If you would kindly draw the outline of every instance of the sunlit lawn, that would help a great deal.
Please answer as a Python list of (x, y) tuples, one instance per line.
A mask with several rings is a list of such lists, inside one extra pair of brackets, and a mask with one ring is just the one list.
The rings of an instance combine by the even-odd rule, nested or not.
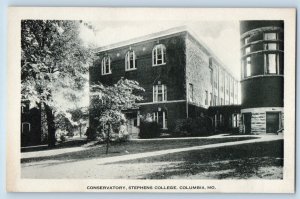
[(163, 140), (138, 140), (130, 141), (123, 143), (118, 143), (112, 144), (109, 148), (109, 153), (105, 155), (105, 145), (101, 144), (85, 149), (81, 151), (71, 152), (58, 155), (54, 155), (49, 157), (37, 157), (22, 159), (21, 163), (49, 160), (69, 160), (73, 161), (89, 159), (103, 157), (120, 156), (118, 155), (133, 154), (161, 150), (188, 147), (195, 146), (199, 146), (218, 143), (223, 143), (228, 142), (245, 140), (252, 139), (257, 139), (253, 137), (237, 137), (235, 138), (225, 138), (203, 139), (185, 139)]

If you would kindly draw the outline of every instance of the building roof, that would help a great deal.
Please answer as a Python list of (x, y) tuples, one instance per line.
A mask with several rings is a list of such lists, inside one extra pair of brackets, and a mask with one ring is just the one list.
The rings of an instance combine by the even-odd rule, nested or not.
[(162, 37), (185, 32), (187, 33), (197, 41), (199, 45), (203, 47), (206, 51), (207, 54), (214, 59), (220, 65), (224, 68), (225, 68), (228, 73), (237, 80), (238, 80), (238, 78), (234, 76), (231, 70), (220, 60), (204, 42), (187, 26), (178, 26), (180, 27), (176, 27), (161, 31), (142, 36), (131, 39), (116, 43), (100, 47), (94, 49), (95, 53), (98, 53), (118, 48), (125, 46), (134, 44)]

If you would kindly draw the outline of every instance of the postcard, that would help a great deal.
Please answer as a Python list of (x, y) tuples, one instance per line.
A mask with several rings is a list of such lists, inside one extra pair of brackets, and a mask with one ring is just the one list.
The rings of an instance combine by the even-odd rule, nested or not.
[(7, 191), (12, 192), (149, 192), (186, 193), (295, 193), (295, 57), (296, 12), (294, 8), (105, 8), (37, 7), (10, 7), (8, 11), (8, 44), (7, 165)]

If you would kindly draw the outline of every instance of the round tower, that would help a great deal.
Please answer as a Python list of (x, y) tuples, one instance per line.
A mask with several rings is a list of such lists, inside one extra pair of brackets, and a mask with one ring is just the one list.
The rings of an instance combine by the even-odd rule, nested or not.
[(283, 104), (284, 68), (284, 25), (283, 21), (240, 21), (241, 56), (241, 64), (242, 68), (241, 73), (242, 109), (242, 125), (241, 132), (248, 134), (278, 133), (283, 130)]

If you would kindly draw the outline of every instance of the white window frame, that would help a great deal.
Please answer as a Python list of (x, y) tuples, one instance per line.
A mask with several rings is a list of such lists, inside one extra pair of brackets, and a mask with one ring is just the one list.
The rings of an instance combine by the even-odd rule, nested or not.
[[(162, 102), (167, 101), (167, 86), (164, 84), (156, 84), (158, 85), (153, 85), (153, 102)], [(159, 94), (163, 95), (162, 96), (162, 101), (158, 101), (158, 98)], [(161, 86), (161, 93), (158, 93), (159, 91), (159, 86)]]
[[(270, 51), (274, 50), (278, 50), (279, 46), (278, 48), (278, 43), (274, 42), (267, 42), (269, 43), (264, 43), (264, 50), (270, 50)], [(274, 44), (275, 46), (275, 48), (269, 48), (271, 43), (271, 45)]]
[(246, 78), (251, 76), (252, 75), (251, 66), (251, 57), (249, 56), (247, 57), (246, 57), (244, 65), (244, 77)]
[(29, 133), (31, 130), (31, 124), (28, 122), (22, 122), (21, 126), (22, 124), (21, 129), (22, 134), (24, 131), (24, 125), (29, 125)]
[[(101, 64), (101, 74), (103, 75), (107, 75), (112, 73), (111, 70), (111, 58), (108, 56), (104, 56), (106, 57), (103, 57)], [(106, 67), (109, 67), (109, 72), (107, 73), (106, 71)]]
[(251, 51), (251, 47), (249, 46), (245, 48), (245, 54), (249, 54)]
[(235, 128), (239, 127), (239, 114), (235, 113), (233, 114), (232, 115), (232, 127)]
[[(278, 39), (278, 33), (276, 32), (265, 32), (264, 35), (264, 40), (268, 40), (273, 41)], [(275, 34), (275, 39), (268, 39), (267, 35), (269, 34)]]
[[(270, 75), (275, 74), (279, 74), (279, 54), (277, 53), (265, 53), (264, 56), (264, 62), (265, 74), (272, 74)], [(275, 55), (275, 71), (276, 69), (275, 73), (268, 72), (268, 68), (271, 67), (267, 65), (267, 59), (268, 59), (270, 55)]]
[[(162, 129), (167, 129), (167, 124), (166, 111), (162, 110), (162, 115), (163, 113), (162, 117), (163, 115), (163, 125)], [(153, 121), (156, 121), (154, 122), (159, 123), (159, 111), (155, 112), (153, 112)]]
[[(152, 65), (154, 66), (165, 65), (166, 63), (166, 49), (165, 45), (161, 44), (159, 44), (155, 46), (152, 51)], [(160, 51), (162, 56), (160, 60), (161, 60), (161, 63), (158, 63), (158, 52)]]
[[(134, 51), (132, 50), (131, 50), (127, 52), (125, 56), (125, 71), (129, 71), (136, 70), (136, 56)], [(133, 61), (132, 60), (133, 66), (131, 66), (131, 65), (131, 57)]]

